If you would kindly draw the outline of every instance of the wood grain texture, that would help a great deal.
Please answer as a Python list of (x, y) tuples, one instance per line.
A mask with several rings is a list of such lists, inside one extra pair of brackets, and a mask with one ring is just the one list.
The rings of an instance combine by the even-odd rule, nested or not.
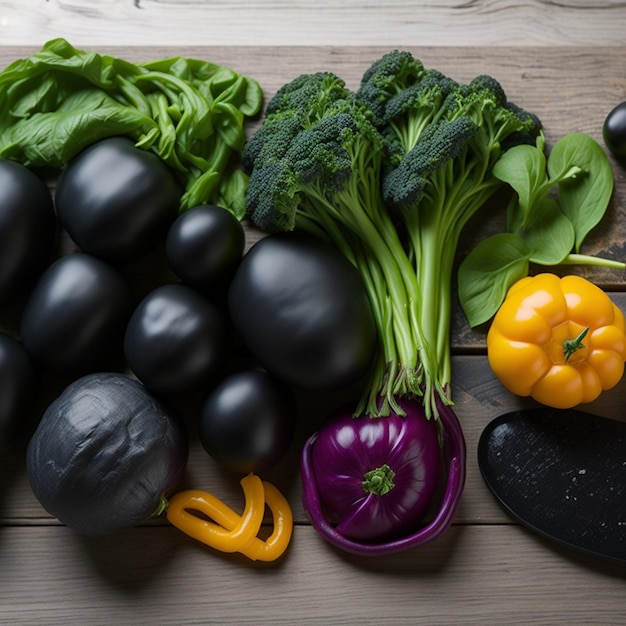
[(364, 625), (375, 624), (554, 625), (622, 624), (626, 606), (621, 569), (605, 563), (580, 563), (577, 558), (537, 541), (519, 526), (456, 526), (443, 539), (418, 550), (373, 560), (344, 555), (327, 546), (308, 526), (297, 526), (292, 544), (281, 562), (273, 565), (244, 563), (239, 557), (204, 552), (173, 528), (125, 531), (113, 538), (96, 541), (78, 538), (65, 528), (3, 529), (0, 580), (0, 620), (9, 615), (11, 624), (117, 625), (144, 624), (300, 624)]
[[(301, 394), (297, 438), (287, 458), (264, 477), (284, 491), (292, 505), (297, 525), (292, 544), (285, 558), (275, 565), (261, 565), (213, 553), (187, 539), (161, 519), (101, 540), (80, 538), (48, 515), (35, 500), (25, 475), (23, 446), (0, 462), (0, 624), (212, 624), (504, 624), (620, 624), (626, 613), (626, 569), (552, 546), (512, 522), (491, 497), (482, 481), (476, 461), (476, 444), (485, 425), (501, 413), (533, 405), (504, 391), (491, 372), (485, 357), (484, 329), (469, 330), (458, 308), (454, 317), (453, 394), (468, 446), (467, 482), (454, 526), (435, 544), (382, 559), (360, 559), (342, 554), (325, 543), (308, 524), (302, 505), (297, 465), (300, 445), (330, 410), (350, 397), (353, 389), (322, 398), (315, 394)], [(613, 103), (626, 99), (626, 48), (520, 47), (428, 46), (410, 48), (424, 63), (465, 81), (484, 71), (500, 79), (511, 99), (540, 116), (550, 143), (570, 131), (588, 132), (601, 142), (600, 125)], [(161, 45), (149, 47), (120, 45), (117, 36), (100, 45), (94, 40), (86, 46), (138, 62), (178, 54), (208, 59), (257, 77), (268, 95), (301, 72), (333, 69), (355, 87), (363, 70), (389, 46), (322, 47)], [(589, 236), (586, 252), (626, 258), (626, 171), (613, 161), (617, 187), (606, 221)], [(220, 470), (192, 436), (191, 460), (182, 486), (207, 488), (238, 510), (243, 506), (239, 478)], [(626, 311), (626, 276), (621, 271), (579, 270), (610, 290), (614, 298)], [(626, 380), (585, 409), (619, 419), (626, 419), (623, 411)], [(502, 216), (479, 215), (463, 238), (463, 251), (500, 226)], [(104, 19), (105, 3), (87, 1), (61, 4), (50, 1), (45, 11), (82, 11), (85, 18)], [(37, 46), (0, 46), (0, 67), (33, 52)], [(141, 11), (192, 10), (200, 3), (140, 2)], [(133, 3), (113, 3), (120, 13), (135, 11)], [(0, 13), (18, 3), (0, 3)], [(149, 279), (150, 263), (139, 269)], [(259, 234), (248, 230), (249, 245)], [(485, 8), (489, 3), (471, 2), (467, 5)], [(193, 422), (193, 410), (186, 417)]]
[(626, 5), (622, 0), (566, 1), (535, 0), (520, 2), (513, 0), (485, 0), (430, 2), (422, 0), (397, 0), (381, 2), (376, 0), (323, 0), (312, 3), (306, 0), (256, 0), (252, 2), (237, 0), (46, 0), (3, 0), (0, 4), (0, 45), (39, 45), (52, 37), (63, 36), (78, 44), (98, 45), (114, 43), (142, 45), (159, 45), (165, 42), (175, 45), (396, 45), (561, 46), (623, 46), (626, 21)]

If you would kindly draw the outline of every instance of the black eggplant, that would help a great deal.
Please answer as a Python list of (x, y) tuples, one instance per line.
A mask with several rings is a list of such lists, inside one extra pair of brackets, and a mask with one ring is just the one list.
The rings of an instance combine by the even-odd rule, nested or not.
[(27, 448), (27, 469), (29, 482), (35, 495), (46, 511), (68, 526), (83, 534), (95, 536), (107, 534), (137, 525), (148, 520), (158, 508), (162, 498), (171, 492), (179, 482), (186, 466), (188, 451), (187, 439), (176, 418), (136, 380), (120, 373), (98, 373), (87, 375), (70, 384), (47, 408)]
[(227, 287), (244, 253), (245, 241), (244, 229), (240, 221), (229, 211), (219, 206), (211, 205), (200, 205), (186, 211), (177, 218), (169, 229), (166, 239), (165, 248), (167, 259), (172, 270), (185, 284), (196, 289), (206, 295), (221, 294)]
[(7, 333), (0, 332), (0, 455), (12, 448), (16, 435), (34, 407), (37, 390), (37, 378), (35, 369), (28, 355), (19, 341)]
[(269, 373), (297, 387), (312, 390), (338, 389), (356, 383), (366, 371), (377, 346), (376, 325), (363, 280), (353, 265), (332, 244), (303, 233), (286, 232), (265, 236), (249, 250), (240, 263), (229, 288), (228, 303), (232, 322), (247, 349)]
[(179, 394), (201, 390), (216, 376), (227, 357), (227, 325), (223, 315), (211, 302), (193, 289), (182, 284), (168, 284), (155, 288), (141, 301), (133, 313), (127, 325), (124, 338), (124, 352), (127, 362), (134, 374), (148, 389), (157, 394)]
[(54, 210), (52, 197), (44, 181), (26, 167), (16, 162), (1, 159), (0, 167), (0, 303), (10, 303), (14, 297), (28, 292), (36, 280), (51, 261), (57, 234), (57, 221)]
[(94, 372), (110, 369), (121, 357), (124, 332), (133, 307), (133, 295), (124, 278), (113, 267), (86, 253), (76, 252), (61, 257), (49, 266), (36, 284), (25, 305), (21, 319), (21, 338), (25, 348), (35, 363), (46, 369), (75, 377)]
[(114, 263), (123, 263), (136, 260), (159, 244), (177, 215), (182, 191), (173, 173), (157, 155), (152, 152), (137, 148), (131, 140), (125, 137), (111, 137), (94, 143), (74, 158), (59, 177), (55, 195), (56, 208), (60, 221), (70, 236), (84, 251)]

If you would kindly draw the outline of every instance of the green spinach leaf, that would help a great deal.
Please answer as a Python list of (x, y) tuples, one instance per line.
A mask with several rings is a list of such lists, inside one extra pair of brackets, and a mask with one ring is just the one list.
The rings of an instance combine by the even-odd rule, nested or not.
[(521, 222), (525, 223), (529, 218), (533, 206), (537, 198), (542, 196), (549, 191), (550, 186), (547, 182), (546, 159), (543, 151), (535, 146), (523, 144), (514, 147), (504, 153), (500, 159), (496, 162), (492, 170), (495, 177), (503, 182), (508, 183), (518, 196), (518, 208), (521, 214)]
[[(575, 236), (574, 250), (580, 252), (583, 241), (592, 228), (598, 224), (606, 212), (613, 191), (614, 181), (611, 165), (602, 147), (591, 137), (583, 133), (573, 133), (562, 138), (554, 145), (546, 162), (551, 179), (558, 179), (558, 196), (561, 209), (574, 226)], [(581, 172), (574, 176), (562, 176), (573, 167), (579, 167)]]
[(556, 265), (562, 262), (572, 250), (575, 237), (574, 228), (569, 219), (563, 214), (557, 201), (552, 198), (545, 197), (537, 199), (525, 227), (520, 224), (519, 213), (513, 213), (513, 219), (518, 221), (510, 223), (509, 229), (524, 239), (528, 248), (531, 252), (529, 261), (543, 265)]
[(516, 234), (508, 233), (499, 233), (480, 242), (461, 263), (458, 272), (458, 285), (459, 297), (463, 311), (471, 327), (477, 326), (489, 320), (496, 312), (502, 303), (507, 292), (511, 285), (528, 274), (531, 252), (523, 239)]

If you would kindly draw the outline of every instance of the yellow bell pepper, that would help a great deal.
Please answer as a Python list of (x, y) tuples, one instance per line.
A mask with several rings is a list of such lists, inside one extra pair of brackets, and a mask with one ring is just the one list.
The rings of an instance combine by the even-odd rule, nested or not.
[(559, 277), (549, 272), (517, 281), (510, 289), (502, 305), (495, 316), (487, 336), (488, 359), (493, 372), (507, 389), (520, 396), (530, 396), (542, 404), (556, 408), (569, 408), (595, 400), (602, 392), (615, 386), (623, 376), (626, 357), (626, 323), (623, 314), (606, 293), (588, 280), (578, 276)]

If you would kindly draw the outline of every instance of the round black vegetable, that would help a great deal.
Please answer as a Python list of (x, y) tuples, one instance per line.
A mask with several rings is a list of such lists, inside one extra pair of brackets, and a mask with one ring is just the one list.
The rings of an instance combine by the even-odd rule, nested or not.
[(201, 389), (211, 380), (225, 360), (227, 343), (227, 327), (223, 316), (213, 304), (189, 287), (178, 284), (158, 286), (142, 300), (130, 318), (124, 338), (124, 351), (128, 364), (136, 376), (152, 391), (164, 394), (173, 394)]
[(59, 219), (73, 240), (85, 251), (112, 262), (124, 262), (136, 259), (161, 242), (178, 212), (181, 190), (173, 173), (156, 154), (135, 147), (130, 139), (123, 137), (113, 137), (95, 143), (74, 158), (60, 176), (55, 195), (55, 201)]
[(21, 335), (24, 346), (36, 363), (64, 374), (77, 375), (108, 368), (115, 359), (122, 356), (122, 345), (125, 326), (132, 311), (133, 299), (130, 289), (120, 274), (103, 261), (82, 252), (78, 252), (61, 257), (46, 270), (35, 286), (24, 307), (21, 323)]
[(321, 240), (304, 234), (290, 232), (267, 236), (255, 244), (243, 258), (230, 286), (228, 300), (231, 318), (244, 343), (263, 368), (279, 378), (302, 388), (316, 390), (338, 388), (353, 383), (361, 377), (369, 364), (376, 347), (377, 336), (373, 315), (361, 277), (355, 268), (336, 248)]
[(36, 375), (31, 360), (21, 344), (13, 337), (5, 333), (0, 333), (0, 453), (8, 450), (13, 442), (13, 438), (19, 427), (33, 408), (36, 389)]
[(204, 449), (218, 462), (229, 469), (241, 473), (262, 472), (276, 465), (285, 455), (293, 438), (296, 420), (295, 399), (290, 387), (279, 382), (264, 371), (249, 370), (232, 374), (223, 379), (206, 397), (201, 407), (199, 436)]
[(175, 418), (136, 381), (124, 375), (115, 373), (98, 373), (88, 375), (72, 383), (47, 408), (28, 446), (27, 453), (27, 473), (33, 492), (45, 510), (71, 528), (88, 535), (103, 535), (147, 521), (158, 507), (162, 496), (167, 495), (180, 481), (187, 462), (187, 440)]
[(29, 289), (51, 260), (57, 232), (57, 224), (51, 195), (45, 183), (29, 169), (20, 164), (0, 159), (0, 303), (5, 301), (17, 294), (25, 292)]
[(615, 107), (608, 115), (605, 120), (603, 127), (603, 139), (608, 149), (619, 159), (626, 159), (626, 102), (623, 102)]
[(222, 207), (211, 205), (202, 205), (186, 211), (178, 217), (169, 229), (166, 240), (166, 255), (171, 269), (184, 283), (206, 293), (216, 289), (223, 289), (229, 282), (243, 255), (245, 238), (243, 226), (232, 213)]

